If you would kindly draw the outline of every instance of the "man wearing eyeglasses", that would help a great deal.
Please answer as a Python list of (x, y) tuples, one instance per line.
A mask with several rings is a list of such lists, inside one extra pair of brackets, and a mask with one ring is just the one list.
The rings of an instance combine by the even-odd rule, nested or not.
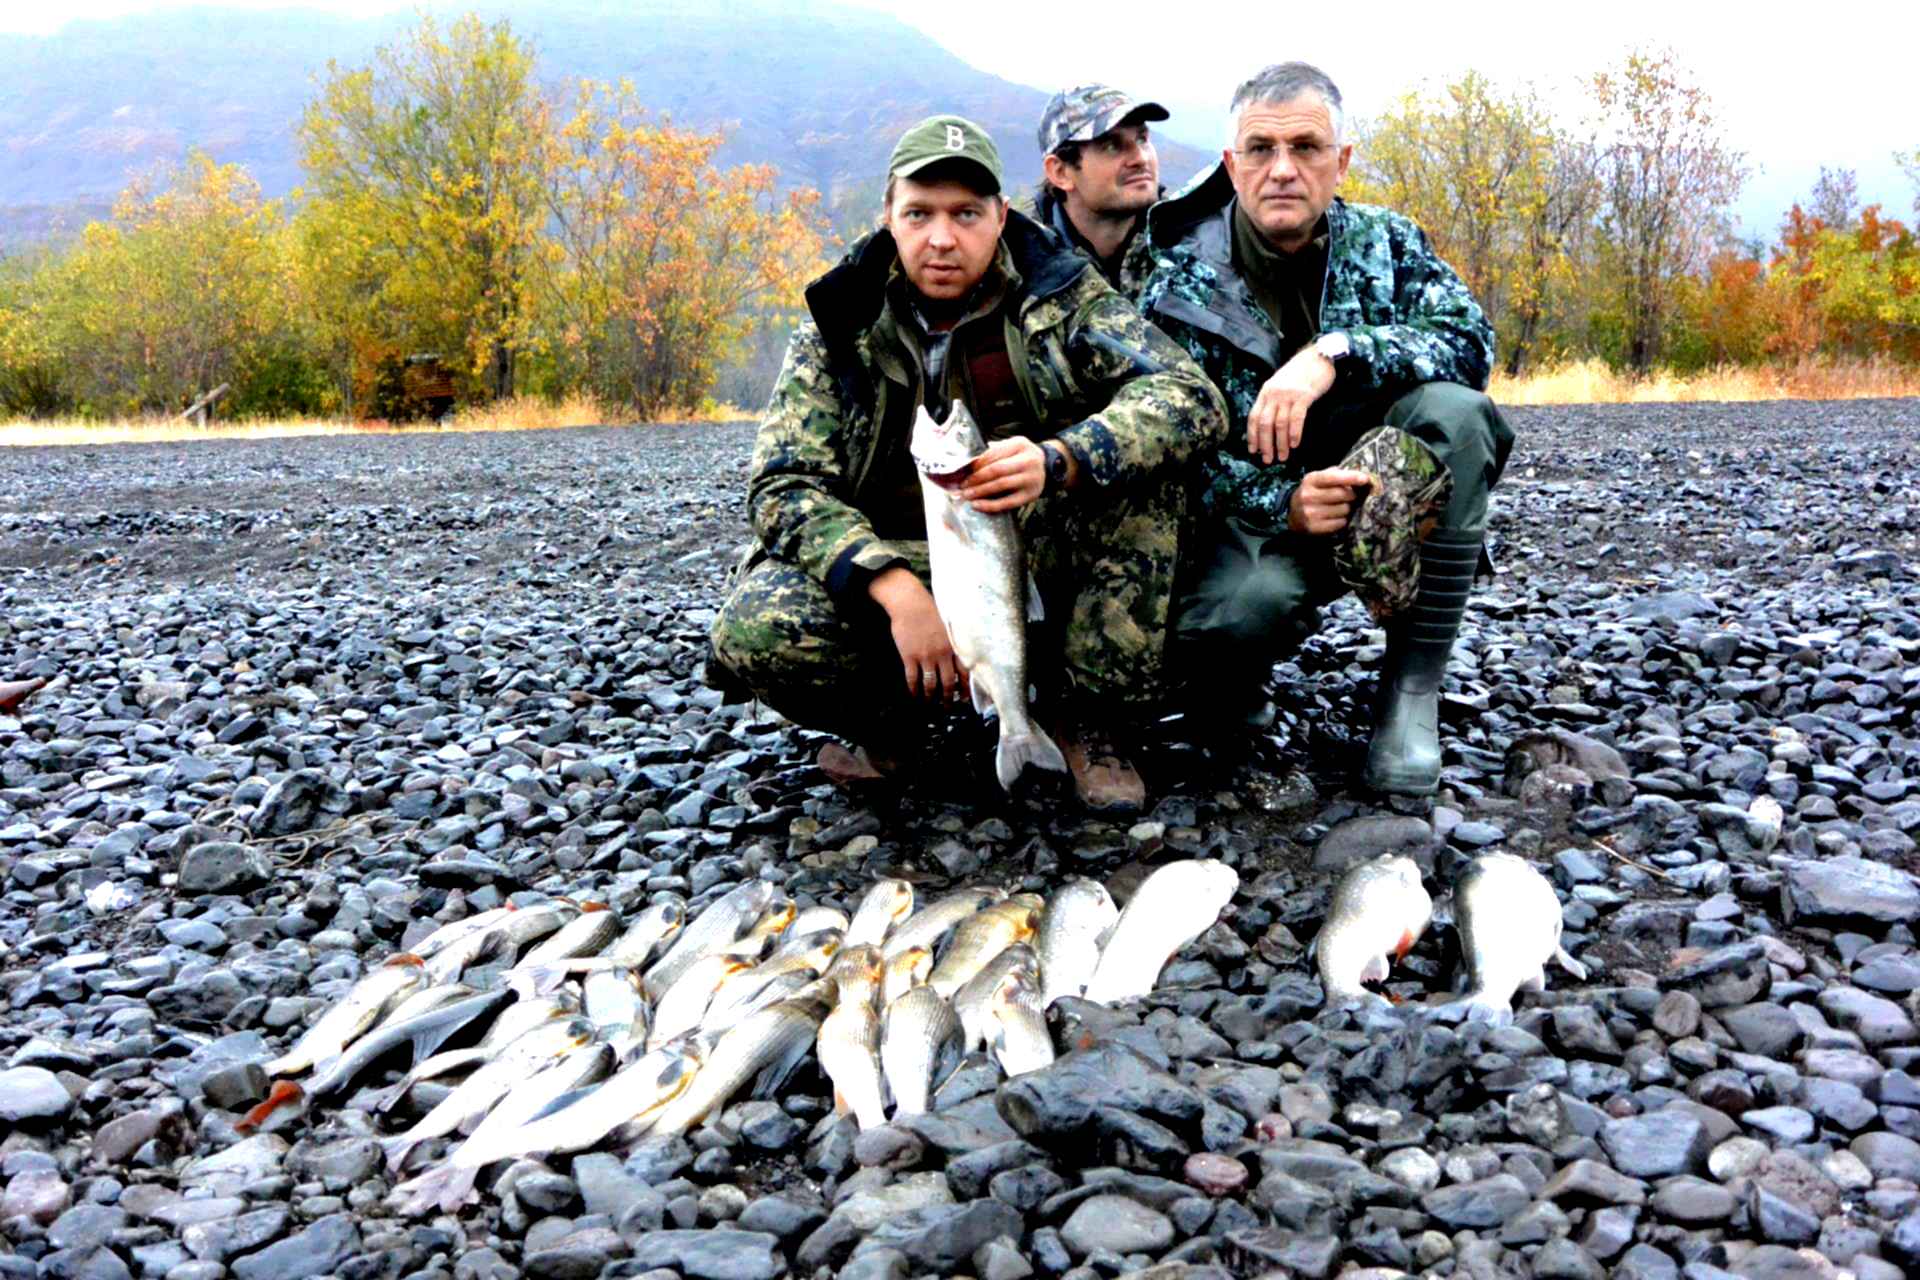
[(1096, 266), (1108, 282), (1128, 298), (1136, 298), (1153, 264), (1143, 232), (1147, 210), (1161, 197), (1158, 160), (1149, 123), (1167, 120), (1169, 112), (1157, 102), (1138, 102), (1114, 87), (1089, 83), (1054, 94), (1043, 113), (1037, 134), (1045, 169), (1027, 215), (1056, 232)]
[(1202, 465), (1203, 502), (1212, 541), (1177, 609), (1176, 659), (1188, 673), (1190, 706), (1227, 729), (1260, 726), (1273, 716), (1264, 691), (1272, 666), (1318, 628), (1318, 608), (1352, 589), (1387, 626), (1388, 645), (1363, 780), (1376, 792), (1433, 795), (1439, 781), (1438, 692), (1482, 552), (1489, 496), (1511, 448), (1512, 431), (1483, 392), (1491, 368), (1493, 333), (1481, 307), (1412, 221), (1385, 208), (1348, 204), (1336, 195), (1352, 156), (1338, 87), (1319, 69), (1294, 61), (1269, 67), (1238, 88), (1232, 100), (1234, 138), (1215, 171), (1150, 212), (1148, 234), (1158, 262), (1139, 299), (1144, 314), (1197, 358), (1227, 398), (1232, 429), (1228, 444)]

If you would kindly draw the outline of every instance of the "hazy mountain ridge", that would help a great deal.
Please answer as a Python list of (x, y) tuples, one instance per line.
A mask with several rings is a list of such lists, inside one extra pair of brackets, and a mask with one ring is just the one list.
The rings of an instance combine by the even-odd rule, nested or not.
[[(773, 163), (787, 183), (816, 187), (843, 207), (876, 191), (889, 147), (905, 125), (935, 111), (958, 111), (984, 123), (1000, 144), (1012, 186), (1026, 187), (1039, 172), (1035, 128), (1048, 94), (980, 72), (891, 16), (819, 3), (744, 3), (716, 10), (659, 0), (642, 0), (617, 12), (566, 2), (475, 9), (488, 19), (503, 12), (538, 51), (540, 72), (557, 87), (577, 77), (632, 80), (643, 102), (683, 124), (730, 129), (726, 160)], [(57, 214), (65, 206), (108, 203), (131, 178), (171, 163), (196, 145), (223, 162), (243, 163), (269, 195), (283, 194), (300, 182), (293, 129), (329, 59), (359, 66), (414, 21), (410, 13), (355, 20), (309, 10), (250, 11), (207, 8), (72, 23), (54, 36), (0, 35), (0, 197), (0, 238), (18, 239), (25, 229), (85, 221)], [(1199, 150), (1162, 140), (1163, 179), (1180, 182), (1208, 161)], [(30, 205), (53, 210), (30, 217), (11, 208)], [(468, 8), (435, 8), (444, 19)]]

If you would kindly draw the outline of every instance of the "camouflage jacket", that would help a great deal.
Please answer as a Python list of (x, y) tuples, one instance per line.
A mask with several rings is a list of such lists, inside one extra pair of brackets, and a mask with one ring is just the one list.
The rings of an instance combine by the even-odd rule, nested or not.
[[(1156, 264), (1137, 301), (1144, 314), (1195, 357), (1226, 397), (1233, 431), (1225, 445), (1203, 463), (1203, 504), (1217, 515), (1236, 515), (1265, 528), (1280, 529), (1300, 473), (1297, 465), (1262, 466), (1246, 452), (1245, 423), (1260, 389), (1278, 366), (1279, 335), (1238, 274), (1233, 259), (1233, 189), (1224, 168), (1217, 165), (1181, 192), (1150, 210), (1147, 233)], [(1319, 331), (1346, 333), (1352, 354), (1339, 362), (1331, 398), (1372, 396), (1429, 382), (1453, 382), (1484, 390), (1493, 358), (1493, 329), (1461, 278), (1437, 255), (1416, 223), (1388, 209), (1336, 200), (1328, 211), (1328, 261), (1319, 308)]]
[[(838, 599), (863, 589), (872, 576), (909, 558), (878, 536), (865, 511), (892, 497), (877, 462), (908, 437), (923, 391), (917, 340), (900, 323), (886, 295), (898, 258), (891, 235), (882, 229), (854, 244), (842, 262), (806, 289), (810, 317), (797, 327), (757, 436), (748, 491), (749, 517), (764, 552), (798, 565)], [(1218, 448), (1225, 438), (1226, 416), (1219, 394), (1188, 355), (1146, 321), (1079, 256), (1021, 214), (1010, 211), (999, 254), (1007, 285), (998, 306), (961, 324), (1001, 323), (1014, 376), (1030, 419), (1029, 438), (1057, 438), (1075, 454), (1083, 484), (1098, 488), (1139, 486)]]
[(1073, 226), (1063, 207), (1043, 181), (1033, 195), (1020, 204), (1020, 210), (1035, 221), (1046, 226), (1099, 269), (1112, 285), (1130, 300), (1136, 301), (1155, 264), (1149, 237), (1145, 231), (1145, 217), (1122, 249), (1116, 277), (1106, 273), (1105, 265), (1095, 257), (1092, 248)]

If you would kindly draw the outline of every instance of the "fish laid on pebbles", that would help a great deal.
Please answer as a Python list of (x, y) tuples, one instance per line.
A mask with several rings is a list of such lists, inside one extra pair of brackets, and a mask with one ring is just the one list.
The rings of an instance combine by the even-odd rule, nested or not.
[(1173, 955), (1216, 923), (1239, 886), (1239, 876), (1217, 859), (1171, 862), (1156, 869), (1140, 885), (1103, 944), (1099, 962), (1083, 993), (1086, 999), (1110, 1003), (1151, 993), (1159, 974)]
[(1494, 853), (1480, 855), (1462, 868), (1454, 883), (1453, 910), (1463, 958), (1464, 993), (1460, 1001), (1469, 1017), (1501, 1022), (1511, 1020), (1513, 996), (1521, 989), (1544, 990), (1546, 964), (1554, 961), (1575, 978), (1586, 979), (1586, 970), (1560, 946), (1563, 923), (1562, 907), (1550, 883), (1532, 864), (1514, 854)]
[(1329, 1005), (1352, 1001), (1384, 1003), (1384, 997), (1366, 989), (1365, 983), (1385, 981), (1392, 962), (1403, 958), (1425, 931), (1432, 918), (1432, 903), (1415, 862), (1403, 855), (1383, 855), (1353, 866), (1336, 885), (1329, 903), (1327, 916), (1313, 943), (1315, 959)]

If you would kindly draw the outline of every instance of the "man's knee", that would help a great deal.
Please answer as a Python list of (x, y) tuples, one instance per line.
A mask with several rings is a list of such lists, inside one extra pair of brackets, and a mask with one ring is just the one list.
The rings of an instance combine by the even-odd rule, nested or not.
[(819, 650), (828, 633), (839, 630), (832, 603), (822, 588), (795, 567), (768, 559), (741, 574), (721, 606), (709, 632), (715, 657), (740, 677), (757, 686), (776, 674), (798, 665), (810, 665), (808, 653)]
[(1484, 517), (1485, 495), (1493, 488), (1502, 473), (1513, 442), (1513, 432), (1496, 405), (1487, 395), (1461, 384), (1435, 382), (1415, 388), (1397, 401), (1387, 417), (1390, 424), (1411, 434), (1433, 449), (1454, 479), (1454, 495), (1447, 520), (1451, 525)]

